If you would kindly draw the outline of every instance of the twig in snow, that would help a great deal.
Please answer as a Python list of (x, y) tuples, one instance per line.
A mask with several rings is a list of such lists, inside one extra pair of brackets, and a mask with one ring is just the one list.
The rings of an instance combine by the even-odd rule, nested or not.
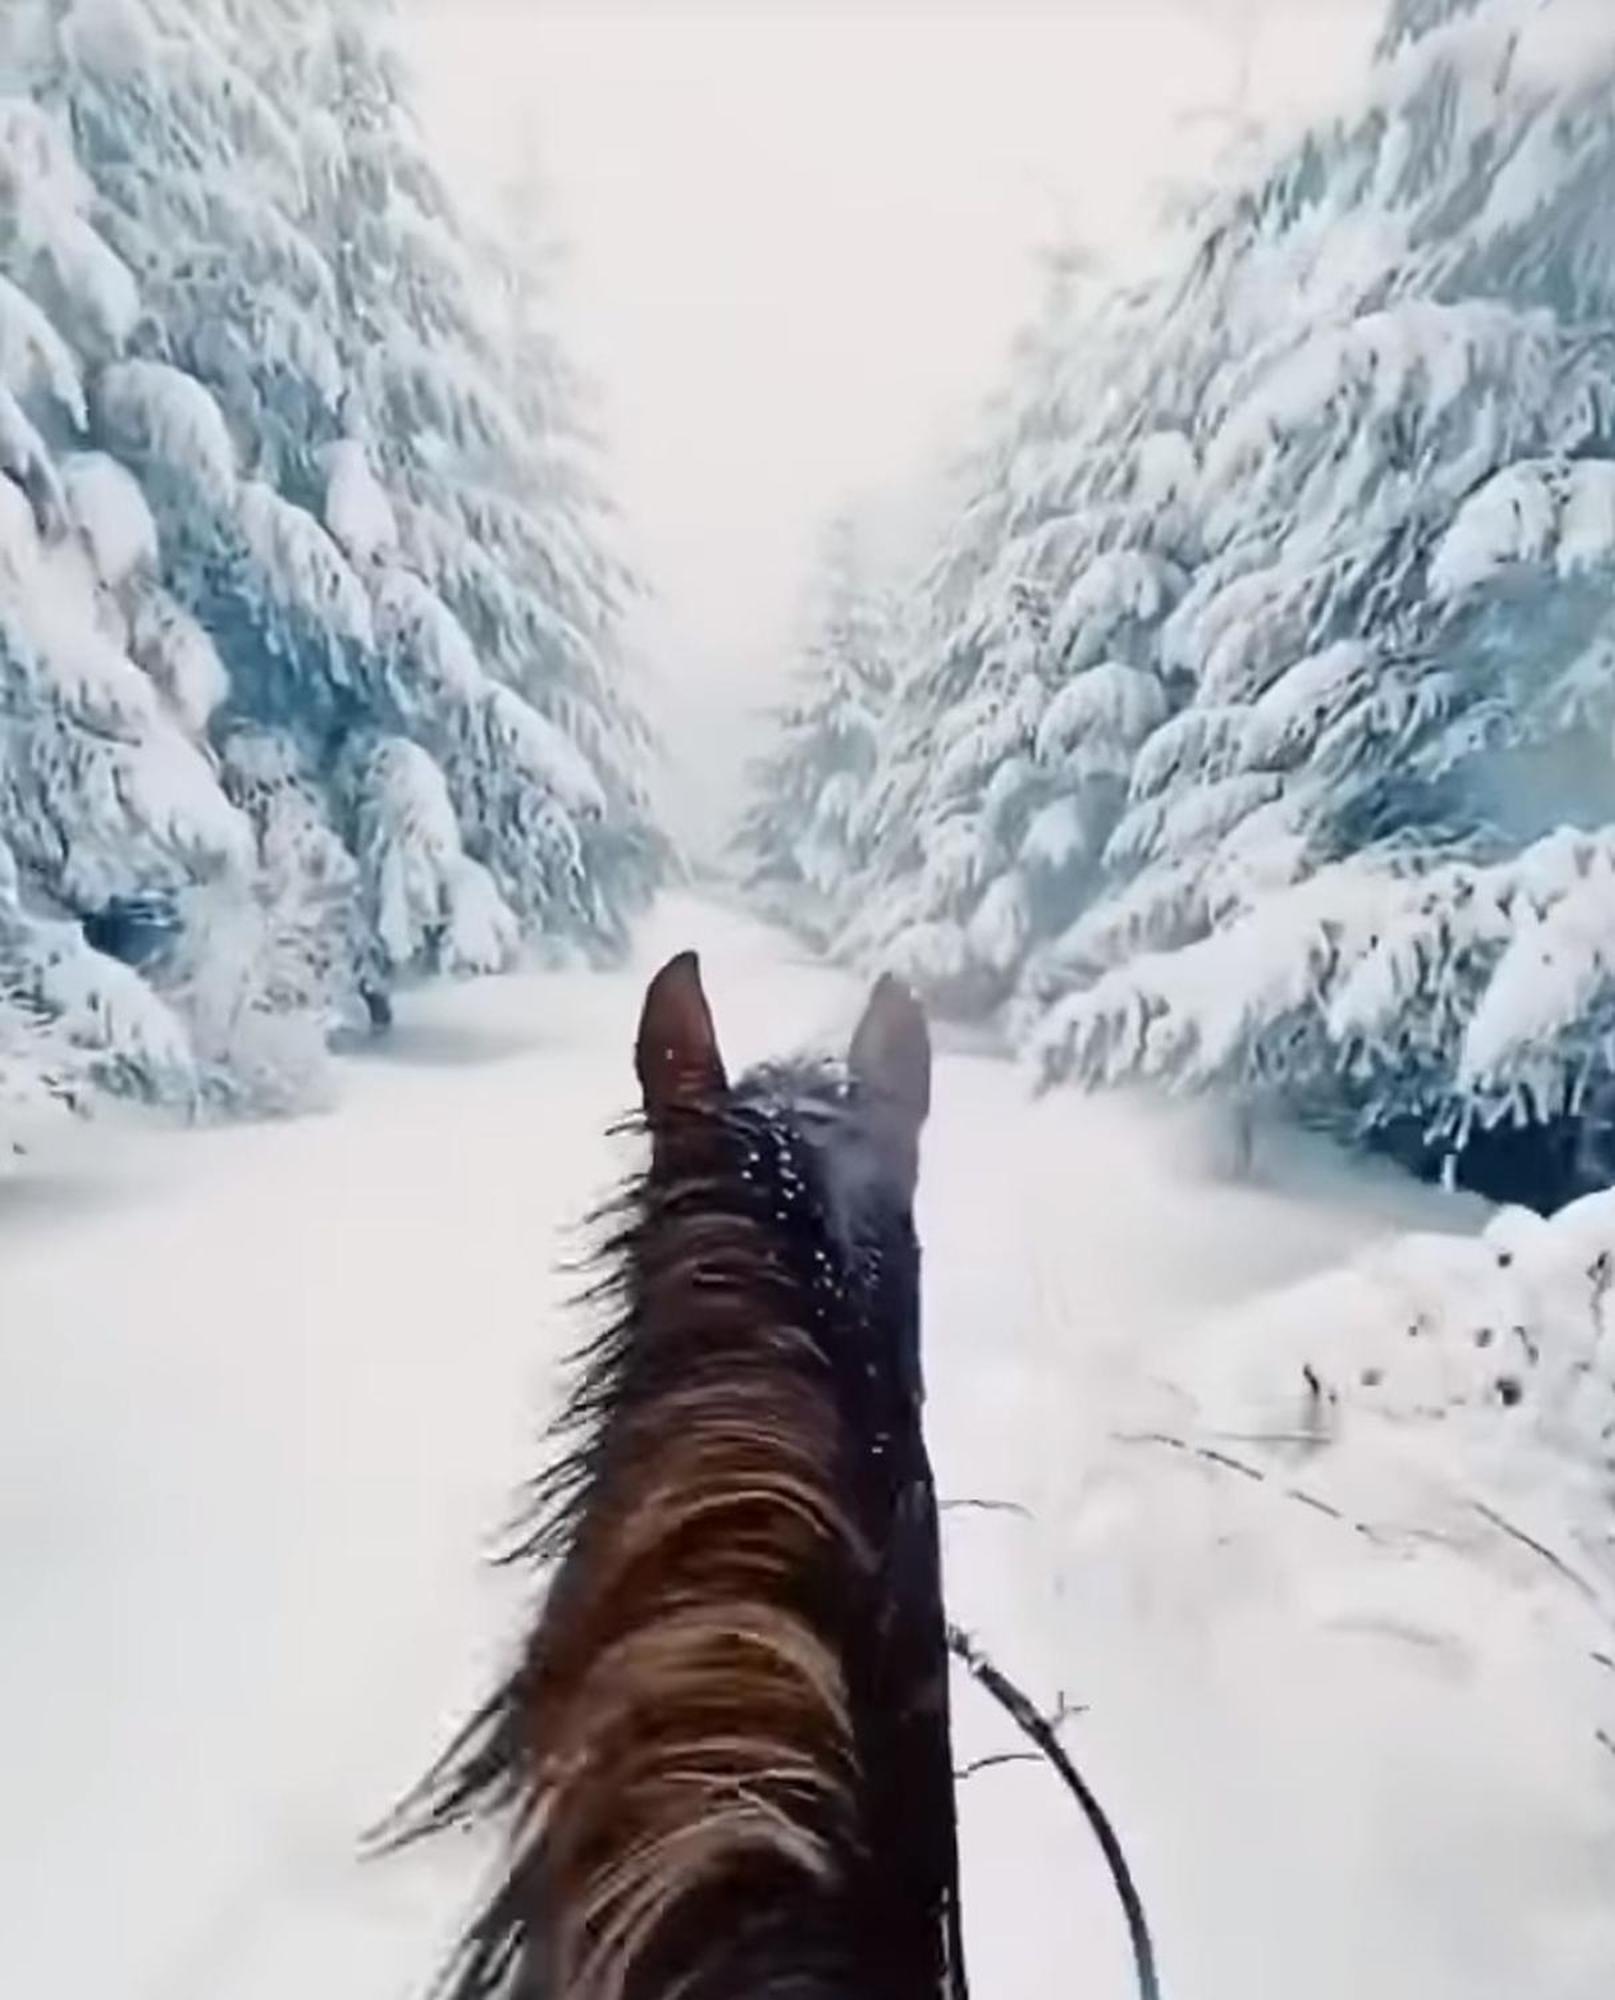
[(1316, 1430), (1271, 1432), (1209, 1432), (1204, 1435), (1220, 1443), (1266, 1446), (1302, 1446), (1317, 1447), (1328, 1441), (1324, 1434)]
[(1551, 1549), (1521, 1529), (1483, 1502), (1475, 1501), (1470, 1503), (1477, 1513), (1502, 1532), (1539, 1556), (1578, 1590), (1591, 1602), (1597, 1603), (1597, 1593), (1585, 1580)]
[(1212, 1447), (1195, 1447), (1196, 1454), (1210, 1463), (1231, 1471), (1257, 1483), (1264, 1483), (1268, 1478), (1263, 1471)]
[(1041, 1756), (1035, 1751), (998, 1753), (975, 1759), (955, 1772), (956, 1780), (964, 1781), (980, 1773), (1000, 1766), (1043, 1762)]
[(1117, 1433), (1111, 1433), (1116, 1442), (1130, 1444), (1153, 1444), (1237, 1474), (1250, 1481), (1268, 1486), (1285, 1497), (1346, 1527), (1370, 1542), (1381, 1543), (1386, 1539), (1385, 1534), (1366, 1523), (1353, 1519), (1326, 1502), (1300, 1488), (1282, 1483), (1263, 1470), (1222, 1452), (1167, 1433)]
[(1060, 1740), (1056, 1725), (980, 1651), (973, 1640), (957, 1626), (948, 1626), (948, 1649), (1005, 1711), (1051, 1765), (1078, 1802), (1102, 1850), (1125, 1915), (1133, 1955), (1140, 2000), (1160, 2000), (1160, 1989), (1153, 1944), (1143, 1906), (1119, 1839), (1098, 1800), (1075, 1767)]
[(1235, 1472), (1246, 1478), (1259, 1483), (1265, 1482), (1268, 1476), (1261, 1471), (1210, 1447), (1196, 1445), (1172, 1434), (1152, 1432), (1134, 1433), (1117, 1432), (1112, 1434), (1116, 1441), (1129, 1444), (1152, 1444), (1187, 1455)]
[(940, 1503), (940, 1511), (975, 1511), (1013, 1514), (1029, 1520), (1034, 1518), (1030, 1509), (1017, 1502), (1002, 1500), (971, 1498), (948, 1499)]
[(1606, 1250), (1599, 1254), (1587, 1273), (1592, 1288), (1591, 1309), (1596, 1332), (1601, 1340), (1604, 1333), (1604, 1303), (1615, 1277), (1615, 1267), (1612, 1263), (1610, 1253)]
[(1594, 1650), (1590, 1656), (1595, 1663), (1610, 1671), (1615, 1673), (1615, 1658), (1600, 1651)]
[(1596, 1739), (1606, 1751), (1615, 1757), (1615, 1738), (1611, 1737), (1609, 1733), (1601, 1728), (1595, 1731)]

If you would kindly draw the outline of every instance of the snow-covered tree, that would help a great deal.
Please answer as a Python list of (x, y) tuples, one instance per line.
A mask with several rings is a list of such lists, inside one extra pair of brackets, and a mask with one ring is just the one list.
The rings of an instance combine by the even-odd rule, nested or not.
[[(88, 943), (127, 961), (191, 1023), (204, 1088), (229, 1092), (233, 1022), (300, 1010), (323, 1026), (365, 1005), (380, 1018), (393, 977), (507, 962), (517, 929), (615, 947), (660, 858), (633, 775), (641, 736), (624, 692), (615, 636), (627, 579), (595, 539), (605, 503), (546, 470), (568, 432), (563, 406), (512, 393), (540, 345), (505, 306), (511, 261), (465, 230), (425, 158), (386, 36), (386, 6), (351, 0), (16, 0), (0, 21), (0, 829), (15, 859), (22, 908), (81, 925)], [(417, 877), (425, 848), (441, 857), (451, 908), (402, 943), (395, 885)], [(208, 953), (257, 968), (229, 1004)]]
[[(1279, 1089), (1373, 1126), (1411, 1117), (1460, 1144), (1471, 1121), (1571, 1111), (1607, 1062), (1593, 1000), (1597, 964), (1571, 944), (1578, 922), (1547, 911), (1596, 896), (1598, 831), (1615, 806), (1608, 750), (1614, 421), (1609, 327), (1615, 244), (1605, 191), (1615, 180), (1615, 26), (1566, 1), (1399, 7), (1383, 40), (1367, 108), (1310, 138), (1233, 207), (1245, 238), (1223, 289), (1229, 352), (1200, 416), (1198, 505), (1204, 556), (1164, 632), (1165, 666), (1194, 692), (1136, 760), (1129, 810), (1109, 840), (1107, 887), (1059, 948), (1059, 967), (1077, 990), (1058, 1004), (1036, 1037), (1045, 1071)], [(1520, 1037), (1520, 952), (1539, 952), (1542, 921), (1564, 937), (1555, 1016), (1575, 989), (1590, 1005)], [(1592, 842), (1552, 832), (1559, 819), (1583, 826)]]
[(867, 859), (866, 802), (891, 699), (898, 626), (896, 605), (876, 574), (855, 519), (844, 514), (827, 530), (805, 605), (800, 655), (795, 664), (796, 693), (773, 718), (775, 738), (750, 773), (750, 796), (735, 841), (747, 892), (769, 913), (823, 945), (846, 917), (857, 876)]
[(839, 949), (896, 966), (950, 1008), (979, 1013), (1003, 1003), (1091, 894), (1104, 842), (1124, 802), (1134, 749), (1165, 716), (1175, 695), (1160, 671), (1158, 632), (1184, 590), (1192, 524), (1185, 502), (1195, 467), (1177, 409), (1162, 398), (1169, 367), (1141, 363), (1157, 347), (1149, 289), (1109, 290), (1089, 259), (1070, 250), (1050, 259), (1043, 313), (1019, 342), (1013, 375), (961, 477), (962, 502), (923, 582), (913, 648), (870, 802), (875, 865)]
[(7, 847), (0, 841), (0, 1177), (4, 1177), (24, 1148), (34, 1128), (71, 1105), (84, 1080), (85, 1061), (58, 1016), (47, 1008), (40, 997), (44, 954), (36, 930), (20, 907), (17, 870)]
[(533, 547), (525, 566), (539, 595), (565, 622), (568, 644), (533, 648), (518, 656), (515, 685), (541, 712), (565, 728), (593, 762), (614, 808), (605, 821), (631, 822), (653, 864), (657, 838), (646, 822), (644, 756), (649, 744), (643, 720), (627, 696), (631, 678), (618, 635), (622, 615), (640, 587), (617, 549), (617, 517), (601, 480), (597, 388), (572, 360), (557, 328), (557, 294), (564, 282), (567, 252), (545, 225), (552, 206), (547, 184), (535, 164), (527, 163), (514, 179), (503, 203), (500, 242), (492, 253), (502, 282), (494, 294), (507, 392), (523, 427), (524, 449), (517, 469)]
[[(624, 917), (653, 882), (658, 855), (638, 774), (644, 734), (624, 696), (618, 625), (634, 584), (610, 550), (609, 517), (584, 416), (587, 393), (553, 330), (537, 195), (528, 183), (509, 204), (510, 240), (496, 247), (466, 234), (419, 150), (401, 78), (383, 34), (388, 8), (378, 0), (324, 0), (333, 27), (310, 79), (328, 112), (333, 146), (313, 177), (315, 231), (337, 276), (341, 322), (352, 352), (347, 420), (371, 456), (397, 528), (384, 571), (414, 602), (394, 631), (401, 679), (413, 646), (458, 652), (459, 686), (443, 691), (434, 672), (422, 714), (405, 728), (442, 765), (466, 842), (516, 916), (528, 925), (620, 946)], [(482, 670), (477, 684), (462, 671), (473, 657)]]
[(126, 1094), (183, 1101), (194, 1097), (199, 1079), (185, 1026), (134, 969), (89, 945), (79, 922), (34, 911), (25, 903), (21, 874), (8, 850), (0, 846), (0, 1061), (8, 1102), (32, 1111), (48, 1100), (69, 1105), (88, 1082)]
[[(242, 895), (252, 869), (250, 829), (223, 792), (205, 734), (224, 685), (213, 648), (162, 589), (158, 532), (141, 486), (123, 465), (92, 447), (92, 403), (133, 329), (135, 281), (87, 218), (93, 199), (61, 123), (31, 97), (0, 96), (0, 990), (8, 1019), (8, 1069), (15, 1078), (29, 1068), (53, 1098), (64, 1075), (153, 1095), (186, 1096), (195, 1080), (182, 1023), (130, 965), (96, 947), (118, 940), (131, 960), (160, 940), (176, 899), (209, 883)], [(29, 31), (39, 23), (19, 14), (9, 28)]]
[[(1136, 1077), (1281, 1101), (1359, 1132), (1412, 1128), (1421, 1147), (1463, 1151), (1490, 1122), (1577, 1116), (1609, 1071), (1595, 918), (1605, 829), (1615, 816), (1609, 569), (1614, 546), (1615, 18), (1571, 0), (1397, 0), (1381, 36), (1366, 97), (1254, 170), (1242, 163), (1185, 212), (1176, 249), (1129, 289), (1060, 271), (927, 587), (882, 764), (870, 788), (881, 831), (843, 949), (901, 965), (956, 1007), (998, 1007), (1048, 1080)], [(1552, 968), (1551, 991), (1522, 967)]]

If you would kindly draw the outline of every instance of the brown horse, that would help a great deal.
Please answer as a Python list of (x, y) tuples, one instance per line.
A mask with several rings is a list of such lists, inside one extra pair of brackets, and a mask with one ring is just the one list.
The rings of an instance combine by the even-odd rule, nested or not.
[(648, 987), (636, 1050), (650, 1163), (617, 1203), (595, 1298), (611, 1311), (588, 1349), (561, 1424), (562, 1454), (536, 1485), (534, 1523), (519, 1553), (554, 1570), (545, 1602), (510, 1674), (417, 1795), (400, 1837), (492, 1815), (508, 1833), (502, 1877), (450, 1963), (444, 1988), (456, 2000), (963, 2000), (956, 1829), (936, 1502), (921, 1428), (917, 1243), (911, 1218), (921, 1129), (930, 1104), (930, 1045), (920, 1007), (892, 980), (877, 985), (843, 1065), (769, 1067), (728, 1083), (693, 953), (668, 964)]

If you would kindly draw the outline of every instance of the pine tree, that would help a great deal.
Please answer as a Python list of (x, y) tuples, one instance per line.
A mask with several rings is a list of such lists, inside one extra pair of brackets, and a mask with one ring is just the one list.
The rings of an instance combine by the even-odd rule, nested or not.
[[(631, 734), (635, 727), (607, 661), (593, 660), (574, 623), (587, 618), (602, 647), (613, 631), (626, 579), (590, 541), (588, 520), (540, 470), (554, 454), (533, 394), (511, 395), (537, 345), (518, 346), (509, 261), (465, 230), (420, 148), (380, 0), (284, 0), (252, 14), (214, 0), (165, 0), (175, 31), (160, 44), (166, 93), (143, 89), (140, 102), (163, 110), (155, 149), (141, 132), (137, 169), (109, 179), (110, 193), (165, 302), (161, 325), (178, 358), (213, 390), (254, 474), (253, 549), (307, 579), (305, 597), (347, 607), (330, 656), (296, 630), (269, 633), (271, 659), (315, 669), (315, 685), (262, 686), (255, 719), (305, 728), (314, 710), (338, 736), (358, 717), (399, 726), (442, 764), (468, 770), (490, 745), (534, 759), (524, 822), (475, 826), (476, 796), (465, 790), (465, 834), (530, 919), (565, 918), (576, 883), (542, 877), (574, 848), (564, 815), (586, 820), (597, 811), (597, 789), (544, 731), (509, 727), (496, 696), (502, 682), (530, 703), (553, 697), (560, 727), (589, 762), (610, 738), (565, 691), (591, 688)], [(207, 151), (175, 110), (197, 71), (202, 48), (227, 100), (252, 106), (218, 138), (219, 156), (233, 162), (230, 206), (175, 212), (185, 152)], [(90, 130), (114, 129), (123, 98), (98, 73), (74, 100)], [(548, 794), (559, 829), (538, 854), (520, 843), (542, 819), (539, 794)], [(246, 623), (284, 623), (245, 590), (231, 610)], [(264, 486), (328, 530), (322, 539), (256, 489)], [(296, 126), (278, 126), (268, 107), (296, 104)], [(558, 347), (546, 360), (551, 380), (567, 380)], [(212, 103), (189, 107), (191, 125), (206, 124)], [(610, 883), (590, 882), (591, 895), (611, 901)], [(367, 627), (359, 599), (377, 598)]]
[(487, 867), (503, 899), (524, 923), (614, 947), (623, 942), (623, 919), (654, 878), (655, 856), (634, 774), (639, 738), (623, 697), (615, 634), (631, 580), (604, 548), (604, 509), (575, 407), (582, 393), (543, 317), (540, 282), (527, 245), (501, 251), (463, 236), (410, 128), (402, 81), (381, 33), (388, 9), (376, 0), (327, 0), (332, 29), (312, 81), (338, 141), (316, 187), (315, 232), (328, 245), (358, 388), (350, 413), (367, 412), (365, 437), (399, 529), (394, 561), (429, 588), (441, 609), (418, 604), (402, 625), (406, 640), (454, 625), (462, 669), (474, 655), (482, 671), (408, 730), (441, 764), (469, 853)]
[(1601, 910), (1606, 832), (1614, 816), (1609, 569), (1615, 534), (1611, 323), (1615, 26), (1572, 0), (1396, 0), (1381, 37), (1367, 97), (1254, 170), (1241, 160), (1186, 208), (1160, 266), (1126, 288), (1059, 266), (921, 595), (886, 745), (863, 809), (877, 835), (841, 950), (900, 965), (949, 1006), (1003, 1012), (1046, 1080), (1136, 1078), (1263, 1099), (1424, 1152), (1475, 1149), (1488, 1124), (1573, 1118), (1611, 1085)]
[[(132, 968), (96, 947), (116, 941), (131, 960), (160, 943), (173, 899), (211, 882), (241, 894), (251, 870), (250, 831), (222, 791), (205, 733), (223, 684), (210, 646), (169, 600), (158, 579), (159, 541), (151, 513), (134, 478), (91, 445), (91, 383), (115, 373), (136, 314), (131, 274), (86, 218), (91, 198), (60, 124), (29, 97), (0, 97), (0, 990), (8, 1017), (8, 1068), (17, 1075), (35, 1058), (48, 1096), (65, 1069), (109, 1085), (153, 1095), (188, 1095), (195, 1081), (182, 1025)], [(7, 26), (6, 76), (36, 47), (37, 18), (21, 13)]]
[[(125, 960), (191, 1024), (206, 1094), (236, 1097), (249, 1070), (269, 1091), (266, 1023), (288, 1009), (322, 1025), (387, 1014), (386, 986), (420, 972), (487, 969), (510, 961), (519, 933), (615, 948), (661, 859), (632, 775), (641, 738), (623, 693), (615, 635), (626, 579), (593, 539), (604, 503), (547, 471), (567, 427), (513, 390), (540, 345), (502, 306), (509, 263), (465, 232), (419, 147), (380, 5), (350, 0), (18, 0), (0, 27), (0, 310), (0, 829), (15, 856), (23, 904), (82, 925), (88, 942)], [(214, 948), (253, 968), (248, 990), (208, 963)], [(318, 1066), (286, 1044), (300, 1076)]]
[[(62, 995), (53, 989), (50, 944), (21, 905), (18, 870), (7, 846), (0, 841), (0, 1177), (4, 1177), (23, 1154), (35, 1130), (76, 1104), (78, 1092), (89, 1082), (88, 1061), (73, 1039)], [(75, 1010), (77, 1025), (83, 1025), (83, 1010)], [(123, 969), (106, 962), (114, 977)]]
[(522, 650), (510, 676), (519, 693), (585, 753), (602, 787), (605, 808), (579, 823), (590, 934), (612, 952), (626, 943), (625, 918), (645, 902), (659, 879), (670, 852), (653, 822), (647, 787), (650, 735), (631, 698), (632, 666), (620, 635), (627, 612), (640, 595), (640, 583), (617, 549), (617, 516), (602, 481), (597, 387), (575, 365), (558, 332), (556, 294), (564, 281), (565, 250), (543, 225), (551, 207), (547, 184), (530, 160), (516, 176), (505, 199), (500, 247), (489, 252), (504, 280), (496, 293), (507, 390), (526, 437), (520, 489), (534, 546), (523, 572), (530, 587), (563, 620), (567, 643)]
[(1043, 313), (1018, 344), (1015, 374), (965, 475), (956, 519), (922, 585), (915, 661), (905, 674), (886, 760), (873, 788), (879, 838), (870, 891), (839, 946), (847, 955), (895, 965), (942, 1005), (976, 1014), (1000, 1005), (1021, 981), (1036, 979), (1043, 955), (1092, 893), (1098, 858), (1123, 801), (1134, 748), (1164, 716), (1174, 694), (1159, 670), (1157, 633), (1185, 587), (1186, 492), (1194, 467), (1174, 410), (1157, 402), (1167, 371), (1138, 364), (1148, 340), (1148, 293), (1108, 293), (1089, 259), (1069, 250), (1051, 258)]
[[(1615, 161), (1615, 29), (1561, 3), (1524, 18), (1498, 0), (1394, 10), (1364, 111), (1310, 137), (1235, 206), (1247, 229), (1224, 294), (1227, 361), (1211, 387), (1196, 436), (1203, 559), (1164, 633), (1164, 663), (1194, 694), (1138, 756), (1128, 812), (1110, 839), (1107, 888), (1067, 942), (1063, 968), (1080, 990), (1053, 1010), (1036, 1040), (1043, 1071), (1268, 1090), (1371, 1129), (1406, 1122), (1457, 1145), (1472, 1122), (1573, 1110), (1599, 1072), (1599, 975), (1577, 920), (1550, 913), (1598, 897), (1603, 823), (1615, 801), (1606, 755), (1588, 729), (1608, 716), (1608, 566), (1612, 555), (1611, 228), (1604, 196)], [(1557, 1028), (1520, 1006), (1519, 953), (1540, 953), (1542, 921), (1558, 924)], [(1552, 831), (1560, 816), (1586, 828), (1585, 838)]]
[(762, 909), (823, 945), (844, 918), (867, 851), (860, 811), (876, 764), (881, 727), (891, 700), (896, 609), (874, 578), (859, 528), (851, 516), (842, 516), (827, 530), (804, 614), (804, 637), (796, 671), (801, 693), (774, 717), (776, 740), (751, 771), (750, 798), (736, 838), (746, 888)]

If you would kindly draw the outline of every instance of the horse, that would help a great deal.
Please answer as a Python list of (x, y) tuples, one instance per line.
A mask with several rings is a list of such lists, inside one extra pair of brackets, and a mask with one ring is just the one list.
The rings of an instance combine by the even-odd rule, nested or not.
[(931, 1089), (931, 1049), (923, 1010), (891, 977), (875, 985), (843, 1061), (769, 1062), (730, 1084), (694, 953), (674, 957), (648, 985), (634, 1048), (648, 1161), (604, 1212), (598, 1274), (585, 1296), (602, 1321), (582, 1350), (514, 1556), (549, 1579), (509, 1673), (405, 1806), (396, 1840), (489, 1821), (505, 1830), (499, 1871), (439, 1983), (448, 2000), (966, 2000), (938, 1511), (922, 1425), (919, 1268), (913, 1206)]

